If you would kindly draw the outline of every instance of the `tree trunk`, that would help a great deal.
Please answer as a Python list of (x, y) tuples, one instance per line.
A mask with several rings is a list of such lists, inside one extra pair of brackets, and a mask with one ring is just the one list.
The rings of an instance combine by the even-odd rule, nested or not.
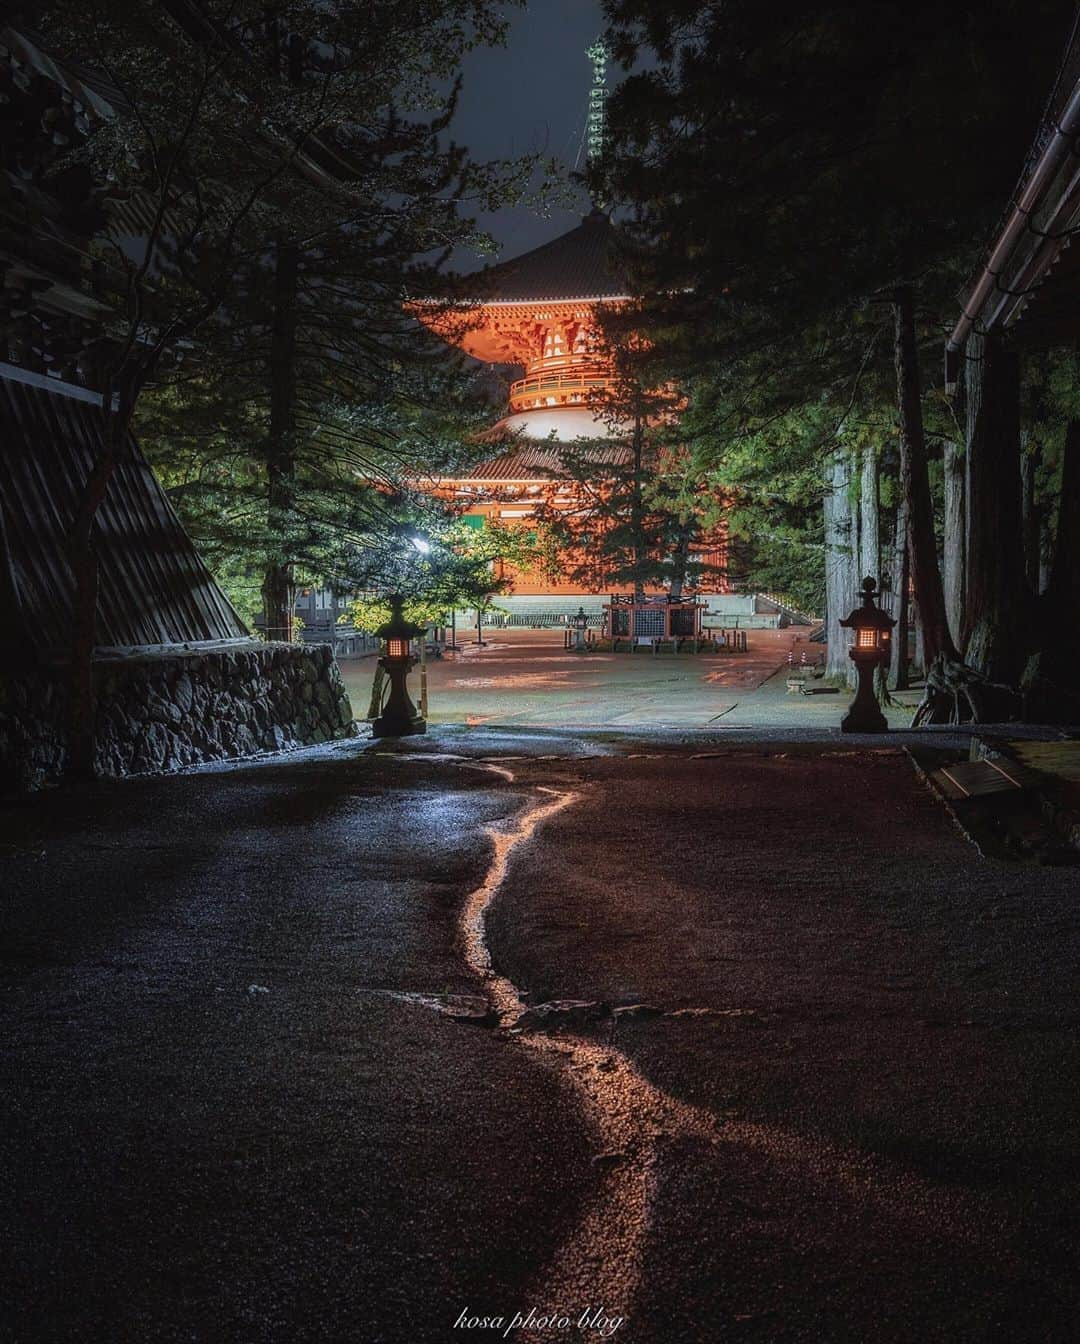
[(690, 519), (679, 525), (677, 543), (672, 556), (672, 574), (669, 590), (670, 596), (677, 599), (682, 597), (689, 561), (691, 537), (694, 530), (694, 521)]
[(68, 751), (67, 774), (77, 779), (91, 779), (95, 776), (96, 702), (94, 683), (94, 661), (99, 583), (99, 564), (93, 541), (93, 518), (97, 511), (95, 505), (86, 525), (79, 527), (72, 537), (70, 558), (75, 584), (68, 715)]
[(963, 445), (950, 441), (944, 445), (944, 505), (943, 580), (947, 621), (954, 646), (959, 647), (963, 639), (964, 627), (964, 603), (965, 515), (965, 462)]
[(262, 585), (266, 639), (291, 641), (294, 633), (295, 581), (289, 550), (295, 475), (296, 346), (298, 251), (293, 244), (282, 242), (276, 248), (274, 288), (274, 309), (270, 357), (270, 420), (267, 459), (267, 533), (275, 550), (267, 564)]
[(1019, 369), (1016, 355), (1003, 349), (997, 336), (975, 333), (969, 337), (965, 367), (967, 416), (966, 482), (967, 505), (966, 608), (969, 624), (964, 661), (994, 683), (1017, 685), (1024, 665), (1030, 612), (1024, 579), (1021, 496), (1019, 408)]
[(372, 721), (380, 717), (384, 698), (387, 675), (381, 659), (377, 659), (366, 720)]
[(1039, 558), (1037, 592), (1044, 595), (1049, 586), (1052, 567), (1052, 555), (1053, 549), (1050, 531), (1050, 521), (1045, 511), (1043, 511), (1040, 520)]
[(928, 664), (926, 649), (925, 632), (918, 604), (916, 602), (912, 620), (914, 627), (914, 649), (912, 661), (913, 668), (917, 675), (925, 675)]
[(1060, 501), (1053, 558), (1047, 589), (1047, 605), (1061, 624), (1063, 615), (1075, 630), (1077, 626), (1074, 616), (1080, 603), (1080, 420), (1072, 419), (1067, 425), (1063, 458)]
[(894, 291), (895, 359), (900, 427), (900, 462), (901, 490), (907, 502), (910, 566), (922, 624), (926, 661), (930, 662), (942, 653), (955, 660), (956, 652), (949, 630), (935, 536), (921, 403), (921, 385), (918, 365), (912, 288), (904, 284)]
[(880, 586), (881, 580), (881, 565), (879, 519), (879, 486), (877, 453), (874, 445), (868, 444), (864, 446), (860, 480), (859, 531), (859, 578), (873, 576)]
[(635, 416), (632, 445), (633, 451), (633, 482), (631, 496), (631, 541), (632, 549), (634, 597), (635, 602), (644, 602), (644, 570), (647, 554), (646, 541), (644, 533), (644, 473), (643, 469), (644, 455), (644, 420), (640, 410)]
[[(1037, 595), (1042, 591), (1040, 565), (1041, 522), (1035, 487), (1036, 472), (1041, 460), (1041, 447), (1036, 440), (1023, 441), (1020, 460), (1021, 474), (1021, 498), (1024, 571), (1027, 586), (1032, 593)], [(1028, 440), (1028, 436), (1024, 433), (1021, 440)]]
[(827, 677), (851, 681), (853, 666), (848, 656), (853, 633), (839, 624), (856, 603), (857, 579), (855, 558), (852, 545), (851, 456), (847, 450), (840, 449), (831, 463), (824, 497), (827, 661), (826, 672)]
[(910, 675), (908, 652), (909, 630), (909, 590), (910, 578), (906, 497), (901, 496), (896, 508), (892, 578), (894, 597), (892, 614), (897, 623), (893, 631), (893, 641), (891, 650), (890, 673), (893, 688), (899, 690), (909, 689)]
[(1080, 420), (1069, 420), (1066, 431), (1062, 471), (1061, 491), (1054, 550), (1045, 592), (1039, 600), (1037, 628), (1041, 646), (1028, 662), (1023, 675), (1025, 718), (1036, 721), (1074, 723), (1080, 720), (1080, 688), (1077, 683), (1077, 667), (1080, 663), (1080, 628), (1074, 616), (1080, 608)]

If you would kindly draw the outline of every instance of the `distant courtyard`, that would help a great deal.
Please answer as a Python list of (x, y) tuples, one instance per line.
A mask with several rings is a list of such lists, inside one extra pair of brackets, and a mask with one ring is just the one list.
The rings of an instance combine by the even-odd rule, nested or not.
[[(484, 629), (485, 647), (475, 645), (475, 631), (458, 631), (459, 652), (428, 661), (428, 720), (433, 724), (453, 723), (584, 728), (652, 726), (710, 729), (770, 725), (837, 726), (851, 699), (849, 692), (804, 694), (788, 690), (790, 652), (797, 672), (804, 660), (811, 669), (825, 647), (808, 641), (808, 628), (750, 630), (747, 651), (710, 655), (634, 652), (579, 654), (565, 648), (562, 629)], [(341, 668), (357, 718), (364, 718), (370, 697), (374, 659), (342, 659)], [(918, 695), (913, 691), (886, 712), (892, 727), (907, 726)], [(409, 678), (413, 697), (418, 701), (420, 680), (418, 668)], [(807, 689), (823, 688), (826, 683), (808, 673)]]

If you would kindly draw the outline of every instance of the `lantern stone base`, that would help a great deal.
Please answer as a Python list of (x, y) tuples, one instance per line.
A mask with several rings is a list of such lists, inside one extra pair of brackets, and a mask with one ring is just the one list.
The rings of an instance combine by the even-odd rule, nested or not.
[(418, 715), (410, 718), (401, 718), (394, 716), (383, 715), (373, 721), (371, 726), (372, 736), (376, 738), (389, 737), (401, 737), (426, 733), (426, 720)]
[(858, 682), (856, 697), (840, 725), (841, 731), (848, 733), (883, 733), (888, 731), (888, 724), (879, 706), (874, 689), (875, 672), (879, 659), (875, 656), (868, 657), (860, 651), (853, 650), (850, 655), (857, 668)]
[(854, 703), (842, 720), (840, 726), (841, 731), (847, 733), (883, 733), (888, 731), (888, 723), (881, 711), (875, 705), (873, 709), (866, 709)]

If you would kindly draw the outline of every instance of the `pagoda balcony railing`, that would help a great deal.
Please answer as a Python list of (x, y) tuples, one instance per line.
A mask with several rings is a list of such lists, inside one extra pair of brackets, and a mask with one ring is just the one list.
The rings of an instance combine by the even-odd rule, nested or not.
[(540, 373), (515, 381), (510, 388), (510, 400), (513, 410), (522, 410), (537, 406), (569, 404), (587, 404), (591, 397), (603, 392), (610, 386), (610, 379), (602, 375), (588, 376), (554, 373)]

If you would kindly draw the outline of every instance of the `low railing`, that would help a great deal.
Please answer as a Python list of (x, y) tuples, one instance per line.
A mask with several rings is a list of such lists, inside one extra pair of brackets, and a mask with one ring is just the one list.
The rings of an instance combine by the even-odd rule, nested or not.
[(588, 376), (546, 373), (533, 375), (516, 381), (510, 386), (510, 400), (515, 409), (525, 409), (517, 404), (524, 399), (538, 400), (544, 405), (544, 398), (555, 397), (555, 404), (564, 404), (571, 401), (575, 404), (587, 404), (588, 398), (595, 393), (604, 391), (608, 388), (610, 380), (603, 376)]
[(795, 618), (805, 624), (812, 625), (818, 623), (819, 618), (795, 607), (788, 599), (781, 595), (767, 592), (758, 592), (754, 594), (755, 598), (761, 598), (772, 603), (788, 615)]

